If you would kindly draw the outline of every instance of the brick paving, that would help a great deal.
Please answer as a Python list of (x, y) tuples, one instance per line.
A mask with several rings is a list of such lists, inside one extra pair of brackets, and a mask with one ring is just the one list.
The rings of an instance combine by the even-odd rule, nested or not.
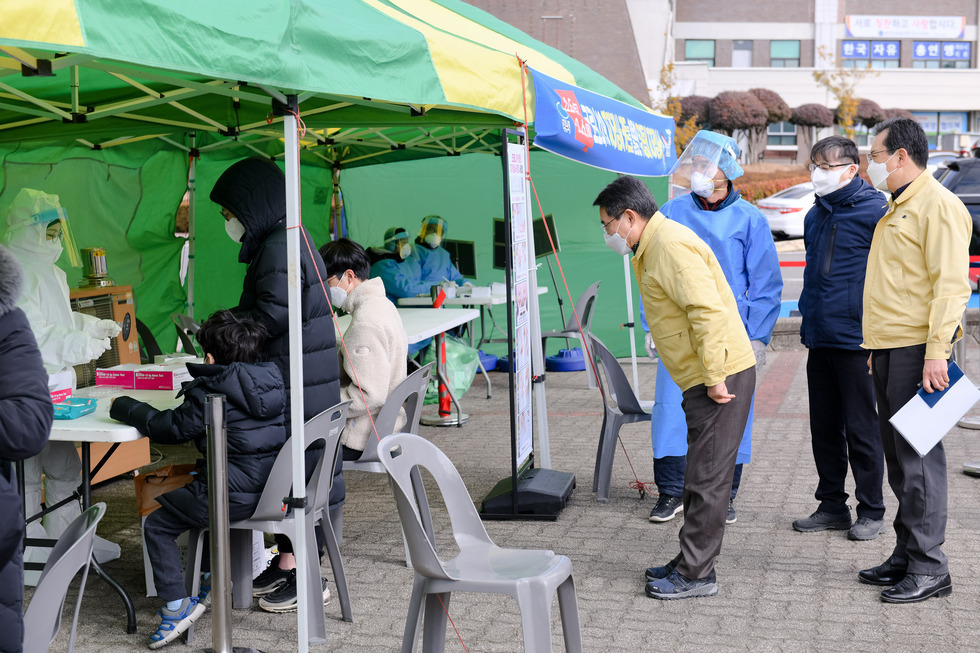
[[(717, 569), (720, 593), (710, 598), (665, 602), (645, 598), (642, 577), (644, 567), (668, 561), (676, 552), (681, 517), (661, 525), (646, 520), (654, 499), (629, 488), (633, 475), (622, 448), (617, 450), (610, 503), (598, 504), (590, 490), (602, 405), (597, 391), (587, 389), (584, 373), (548, 374), (547, 387), (553, 467), (576, 474), (578, 486), (556, 522), (485, 522), (491, 537), (502, 547), (549, 548), (569, 556), (573, 562), (584, 646), (586, 651), (841, 651), (976, 650), (980, 635), (980, 537), (979, 480), (960, 473), (963, 461), (980, 460), (980, 438), (972, 431), (955, 428), (945, 440), (949, 466), (949, 517), (947, 550), (955, 588), (952, 596), (912, 606), (885, 605), (878, 600), (878, 589), (857, 583), (856, 572), (887, 558), (895, 539), (890, 525), (874, 542), (851, 542), (844, 532), (796, 533), (790, 522), (815, 510), (815, 472), (810, 451), (804, 351), (769, 352), (768, 365), (759, 376), (752, 465), (747, 466), (736, 505), (739, 521), (728, 527)], [(326, 606), (328, 643), (312, 651), (399, 651), (413, 575), (404, 565), (399, 524), (385, 477), (375, 474), (348, 474), (343, 551), (356, 621), (344, 623), (335, 599)], [(142, 650), (157, 622), (158, 599), (144, 597), (139, 531), (131, 482), (123, 480), (97, 488), (93, 497), (111, 505), (99, 533), (122, 544), (123, 557), (105, 567), (132, 592), (137, 611), (138, 633), (125, 634), (121, 603), (100, 579), (89, 579), (82, 607), (75, 650), (107, 652)], [(457, 465), (475, 501), (480, 501), (498, 480), (509, 474), (506, 375), (492, 372), (494, 397), (486, 401), (484, 381), (478, 377), (463, 403), (472, 419), (461, 429), (422, 428), (421, 433), (441, 447)], [(449, 611), (470, 653), (522, 651), (521, 624), (516, 603), (507, 597), (459, 594), (453, 597)], [(234, 645), (270, 651), (296, 651), (296, 615), (270, 615), (255, 609), (232, 612)], [(653, 483), (648, 424), (625, 425), (620, 437), (639, 480)], [(178, 641), (166, 650), (200, 650), (211, 645), (211, 616), (202, 616), (192, 648)], [(656, 365), (645, 360), (640, 366), (641, 399), (652, 399)], [(450, 529), (435, 505), (437, 536), (440, 546), (451, 546)], [(168, 463), (194, 458), (193, 452), (185, 448), (163, 448)], [(551, 615), (556, 650), (563, 650), (556, 605)], [(51, 650), (66, 650), (67, 622)], [(446, 651), (464, 650), (449, 628)], [(886, 487), (887, 522), (894, 516), (895, 501)], [(977, 351), (974, 344), (966, 373), (975, 374)]]

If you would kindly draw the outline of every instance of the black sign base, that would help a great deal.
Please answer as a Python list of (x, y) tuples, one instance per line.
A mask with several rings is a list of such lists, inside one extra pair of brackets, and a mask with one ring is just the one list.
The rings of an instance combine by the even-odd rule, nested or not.
[(517, 512), (514, 511), (511, 476), (498, 482), (482, 502), (480, 513), (483, 519), (505, 520), (522, 519), (535, 520), (539, 519), (556, 520), (560, 511), (564, 508), (575, 486), (575, 477), (572, 473), (540, 468), (530, 470), (517, 481)]

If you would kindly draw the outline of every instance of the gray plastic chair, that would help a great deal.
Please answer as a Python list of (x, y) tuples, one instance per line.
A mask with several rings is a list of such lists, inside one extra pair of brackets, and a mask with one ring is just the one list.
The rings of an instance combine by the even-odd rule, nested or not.
[(24, 617), (24, 653), (45, 653), (55, 638), (60, 628), (64, 604), (69, 584), (81, 569), (82, 575), (74, 610), (67, 652), (72, 653), (74, 645), (78, 616), (90, 564), (97, 526), (106, 511), (106, 503), (100, 502), (89, 507), (76, 518), (58, 539), (41, 573), (38, 583)]
[[(525, 650), (529, 653), (552, 652), (551, 607), (553, 597), (557, 592), (566, 651), (582, 652), (582, 645), (571, 561), (565, 556), (546, 550), (503, 549), (496, 546), (490, 539), (461, 478), (453, 464), (439, 448), (418, 435), (399, 433), (384, 438), (379, 445), (379, 457), (390, 477), (400, 520), (411, 551), (415, 575), (401, 653), (414, 652), (421, 625), (423, 630), (423, 653), (444, 651), (447, 609), (453, 591), (505, 594), (517, 600), (521, 613)], [(445, 502), (460, 555), (445, 562), (440, 560), (432, 537), (425, 532), (419, 506), (416, 502), (412, 472), (422, 467), (432, 475)]]
[(593, 353), (598, 360), (606, 380), (605, 389), (601, 381), (599, 387), (604, 407), (604, 416), (598, 444), (592, 491), (597, 493), (597, 501), (604, 503), (609, 501), (609, 496), (613, 463), (620, 430), (623, 424), (650, 421), (654, 401), (639, 401), (624, 371), (615, 357), (598, 338), (590, 334)]
[[(313, 470), (307, 470), (306, 551), (309, 576), (307, 585), (311, 619), (309, 626), (310, 641), (316, 643), (326, 642), (326, 626), (324, 610), (315, 608), (323, 603), (314, 527), (320, 528), (331, 566), (344, 621), (353, 621), (348, 587), (336, 537), (327, 514), (335, 460), (340, 446), (340, 437), (345, 425), (349, 402), (343, 402), (306, 421), (304, 432), (306, 449), (320, 440), (324, 443)], [(283, 509), (283, 498), (292, 494), (292, 438), (289, 438), (278, 454), (255, 511), (250, 518), (230, 524), (232, 556), (233, 607), (250, 607), (252, 602), (252, 531), (283, 534), (295, 542), (296, 511)], [(197, 596), (200, 589), (201, 550), (206, 529), (194, 529), (189, 534), (185, 585), (189, 596)], [(193, 625), (188, 629), (186, 642), (190, 643), (193, 633)]]
[[(575, 312), (563, 326), (563, 330), (543, 332), (541, 336), (542, 342), (542, 353), (546, 355), (546, 339), (551, 338), (576, 339), (581, 345), (586, 366), (585, 370), (589, 388), (597, 388), (592, 367), (588, 362), (590, 357), (588, 338), (591, 333), (591, 325), (594, 314), (600, 280), (590, 285), (575, 303)], [(584, 342), (582, 336), (583, 331), (586, 337)], [(582, 331), (579, 330), (579, 322), (581, 322)], [(578, 315), (578, 321), (574, 318)]]
[(193, 337), (200, 328), (200, 324), (187, 315), (179, 313), (171, 313), (171, 319), (174, 324), (184, 352), (189, 354), (198, 355), (198, 350)]
[[(400, 410), (404, 405), (407, 421), (400, 431), (417, 434), (425, 396), (434, 364), (430, 363), (412, 373), (391, 392), (375, 421), (375, 426), (378, 437), (382, 438), (395, 432), (395, 427)], [(343, 466), (344, 471), (357, 470), (378, 473), (387, 473), (378, 456), (378, 439), (372, 433), (361, 456), (355, 461), (344, 461)], [(432, 533), (431, 523), (428, 519), (428, 504), (419, 476), (417, 480), (417, 500), (425, 506), (426, 532)], [(411, 567), (411, 555), (403, 532), (406, 556), (406, 565)]]

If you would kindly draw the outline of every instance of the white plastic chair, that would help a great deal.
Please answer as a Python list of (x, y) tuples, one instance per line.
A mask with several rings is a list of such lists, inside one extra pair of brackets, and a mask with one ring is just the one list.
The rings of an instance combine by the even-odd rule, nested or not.
[[(331, 566), (344, 621), (353, 621), (348, 587), (336, 537), (328, 517), (328, 505), (335, 461), (340, 444), (340, 437), (345, 424), (349, 402), (343, 402), (306, 421), (304, 432), (306, 449), (318, 441), (324, 445), (312, 471), (307, 470), (306, 551), (309, 574), (307, 585), (311, 619), (309, 633), (311, 642), (326, 642), (326, 628), (320, 579), (320, 565), (313, 528), (319, 526)], [(295, 522), (298, 514), (293, 510), (283, 510), (283, 498), (292, 494), (292, 438), (289, 438), (278, 454), (253, 515), (249, 519), (230, 523), (234, 606), (252, 603), (252, 531), (283, 534), (295, 543)], [(188, 541), (188, 562), (185, 571), (185, 586), (189, 596), (197, 596), (200, 588), (201, 551), (205, 529), (190, 531)], [(193, 625), (187, 630), (186, 641), (190, 644), (193, 634)]]
[[(582, 647), (571, 560), (548, 550), (503, 549), (496, 546), (490, 539), (461, 478), (450, 460), (438, 447), (418, 435), (399, 433), (384, 438), (379, 445), (379, 458), (389, 474), (400, 519), (412, 555), (415, 577), (402, 646), (402, 653), (414, 652), (422, 622), (424, 653), (443, 651), (445, 642), (446, 616), (452, 591), (506, 594), (518, 601), (521, 614), (525, 649), (529, 653), (552, 652), (551, 607), (553, 597), (557, 592), (566, 651), (581, 652)], [(416, 497), (411, 473), (419, 468), (427, 470), (434, 478), (445, 502), (460, 555), (445, 562), (440, 560), (432, 537), (426, 534)]]
[(618, 361), (599, 339), (590, 334), (593, 354), (598, 360), (606, 380), (605, 389), (600, 379), (599, 388), (604, 407), (604, 416), (598, 444), (592, 491), (597, 493), (597, 501), (604, 503), (609, 501), (609, 496), (613, 463), (620, 430), (623, 424), (650, 421), (654, 401), (640, 401)]
[(24, 617), (24, 653), (45, 653), (55, 638), (60, 628), (64, 603), (69, 585), (80, 569), (82, 574), (75, 606), (67, 652), (72, 653), (74, 645), (78, 616), (90, 564), (97, 526), (106, 511), (106, 503), (100, 502), (89, 507), (74, 520), (57, 540), (41, 573), (38, 583)]
[[(563, 329), (559, 331), (549, 331), (541, 333), (542, 347), (542, 352), (546, 354), (546, 342), (548, 338), (578, 339), (582, 346), (588, 385), (589, 388), (596, 388), (596, 383), (592, 368), (588, 361), (590, 356), (588, 338), (591, 333), (591, 325), (597, 300), (597, 292), (601, 281), (597, 281), (590, 286), (586, 290), (575, 303), (575, 311), (568, 321), (563, 324)], [(583, 331), (586, 337), (584, 342), (582, 336)], [(581, 325), (581, 332), (579, 328), (579, 321)], [(578, 320), (574, 319), (577, 314)]]
[(195, 321), (190, 317), (181, 313), (171, 313), (171, 319), (175, 326), (180, 341), (185, 353), (197, 356), (198, 352), (195, 342), (194, 336), (200, 328), (200, 324)]

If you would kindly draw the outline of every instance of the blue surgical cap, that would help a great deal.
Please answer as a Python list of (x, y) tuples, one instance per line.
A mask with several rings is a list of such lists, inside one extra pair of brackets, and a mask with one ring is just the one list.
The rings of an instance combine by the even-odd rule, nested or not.
[(743, 175), (744, 171), (738, 163), (737, 158), (740, 154), (740, 149), (736, 141), (732, 138), (716, 132), (705, 130), (700, 130), (688, 145), (688, 150), (692, 156), (702, 156), (711, 161), (716, 161), (718, 168), (722, 170), (728, 179), (733, 180)]

